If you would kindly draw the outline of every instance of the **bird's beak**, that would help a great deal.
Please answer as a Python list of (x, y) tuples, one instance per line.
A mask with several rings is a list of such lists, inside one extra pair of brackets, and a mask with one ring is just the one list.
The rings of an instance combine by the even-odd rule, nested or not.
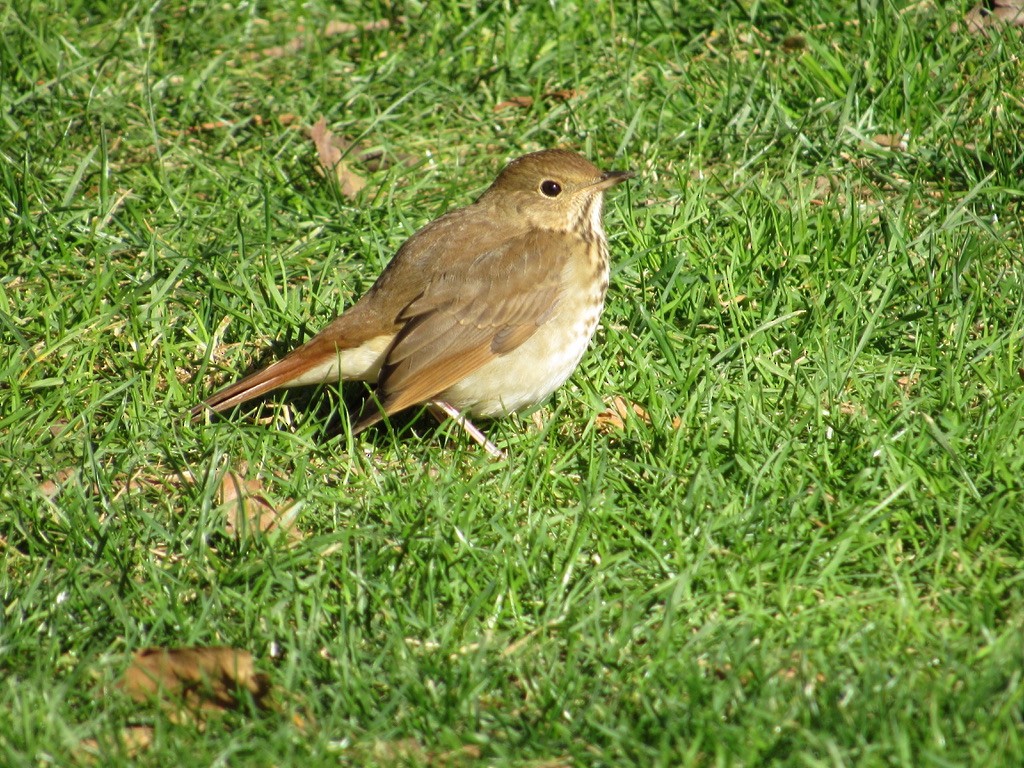
[(634, 171), (609, 171), (603, 173), (597, 182), (592, 185), (599, 190), (605, 190), (635, 176)]

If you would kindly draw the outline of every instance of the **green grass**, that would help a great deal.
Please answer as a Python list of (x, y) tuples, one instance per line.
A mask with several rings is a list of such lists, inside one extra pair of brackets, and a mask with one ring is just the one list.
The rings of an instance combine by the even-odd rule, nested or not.
[[(99, 739), (101, 765), (950, 766), (1024, 764), (1024, 243), (1024, 82), (1020, 31), (983, 39), (949, 31), (966, 8), (876, 3), (588, 4), (58, 3), (16, 1), (0, 8), (0, 671), (0, 763), (13, 766), (85, 763), (81, 741)], [(639, 179), (611, 193), (606, 218), (616, 268), (601, 331), (578, 372), (541, 412), (546, 427), (511, 418), (487, 428), (510, 456), (501, 462), (423, 417), (350, 439), (335, 390), (275, 397), (230, 419), (193, 427), (182, 415), (211, 390), (308, 337), (365, 290), (402, 241), (426, 221), (475, 197), (510, 157), (547, 146), (573, 147), (606, 168), (635, 168)], [(137, 648), (179, 645), (229, 645), (250, 651), (278, 689), (278, 710), (233, 712), (199, 730), (130, 702), (112, 686)], [(298, 501), (302, 540), (231, 535), (214, 497), (220, 473), (244, 467), (277, 504)], [(377, 171), (351, 160), (369, 183), (356, 201), (316, 174), (316, 153), (302, 129), (318, 120), (392, 159)], [(594, 420), (618, 394), (650, 414), (609, 432)], [(126, 723), (153, 724), (154, 744), (133, 758), (116, 744)], [(387, 29), (322, 36), (327, 22), (395, 20)], [(905, 152), (879, 147), (878, 134), (906, 136)], [(537, 98), (531, 108), (494, 108), (517, 95)], [(569, 102), (543, 97), (564, 88), (579, 91)]]

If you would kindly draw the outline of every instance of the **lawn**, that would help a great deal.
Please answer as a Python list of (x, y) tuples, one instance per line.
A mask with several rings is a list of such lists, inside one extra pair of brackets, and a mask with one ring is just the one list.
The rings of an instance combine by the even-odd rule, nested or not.
[[(965, 4), (838, 2), (455, 3), (122, 3), (13, 1), (0, 7), (0, 757), (2, 765), (505, 766), (1024, 766), (1024, 40), (1019, 27), (964, 28)], [(634, 169), (638, 177), (607, 194), (605, 218), (614, 268), (603, 322), (579, 370), (538, 412), (485, 425), (508, 457), (496, 461), (460, 433), (415, 412), (352, 438), (349, 418), (367, 392), (360, 384), (274, 394), (224, 417), (189, 423), (187, 410), (216, 389), (293, 348), (361, 296), (401, 243), (428, 220), (475, 199), (510, 158), (546, 147), (570, 147), (606, 169)], [(253, 661), (252, 676), (228, 668), (219, 700), (209, 679), (186, 697), (133, 695), (125, 670), (152, 647)], [(325, 169), (314, 137), (321, 118), (344, 164)]]

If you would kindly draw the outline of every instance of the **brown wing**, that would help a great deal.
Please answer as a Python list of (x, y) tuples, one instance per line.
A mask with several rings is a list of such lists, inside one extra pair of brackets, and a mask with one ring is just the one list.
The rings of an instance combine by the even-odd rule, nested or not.
[[(383, 414), (389, 415), (431, 399), (497, 357), (518, 348), (551, 316), (561, 298), (563, 269), (569, 249), (568, 237), (550, 232), (526, 233), (483, 253), (464, 267), (439, 273), (398, 316), (402, 326), (384, 362), (378, 382), (378, 398)], [(382, 414), (373, 413), (358, 421), (357, 431), (380, 420)]]
[[(375, 345), (400, 331), (405, 323), (400, 317), (417, 297), (424, 297), (425, 287), (442, 278), (458, 280), (460, 265), (465, 261), (473, 261), (478, 252), (486, 252), (500, 242), (502, 235), (495, 227), (479, 227), (480, 220), (490, 217), (490, 211), (475, 205), (453, 211), (427, 225), (406, 242), (366, 294), (354, 305), (324, 328), (312, 339), (273, 364), (217, 392), (191, 410), (191, 419), (196, 420), (208, 410), (220, 412), (281, 387), (335, 381), (339, 378), (377, 378), (376, 371), (371, 375), (339, 369), (340, 354), (366, 344)], [(452, 243), (459, 243), (458, 257), (454, 256), (450, 250)]]

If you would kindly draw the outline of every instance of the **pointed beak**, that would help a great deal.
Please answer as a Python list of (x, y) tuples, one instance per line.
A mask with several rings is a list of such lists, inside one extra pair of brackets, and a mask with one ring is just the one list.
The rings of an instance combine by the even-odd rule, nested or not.
[(603, 173), (598, 181), (591, 185), (599, 190), (605, 190), (637, 175), (632, 171), (609, 171)]

